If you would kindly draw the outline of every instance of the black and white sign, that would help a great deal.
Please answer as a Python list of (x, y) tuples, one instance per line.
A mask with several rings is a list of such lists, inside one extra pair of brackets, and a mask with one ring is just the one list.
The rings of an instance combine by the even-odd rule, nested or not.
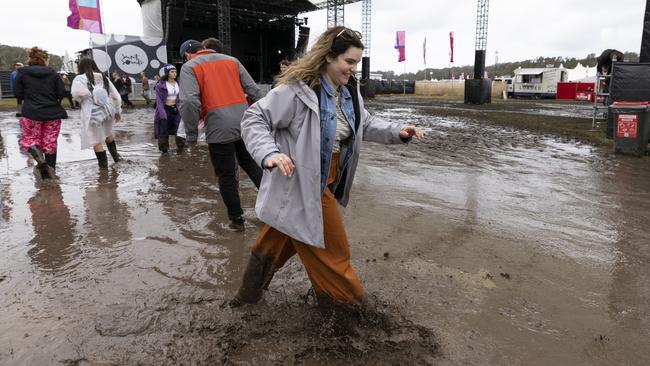
[(91, 38), (93, 58), (101, 71), (116, 71), (119, 73), (125, 73), (135, 79), (139, 79), (139, 73), (144, 71), (148, 77), (152, 77), (157, 74), (163, 76), (162, 67), (167, 63), (167, 54), (166, 45), (162, 38), (109, 34), (92, 34)]

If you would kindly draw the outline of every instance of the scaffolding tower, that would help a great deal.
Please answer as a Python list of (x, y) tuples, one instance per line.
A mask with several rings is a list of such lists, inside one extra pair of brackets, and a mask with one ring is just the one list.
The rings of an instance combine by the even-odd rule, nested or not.
[(341, 25), (344, 25), (344, 5), (357, 2), (361, 0), (324, 0), (313, 4), (319, 9), (327, 9), (327, 15), (328, 27), (333, 27)]
[(372, 0), (362, 0), (362, 32), (364, 48), (363, 55), (365, 57), (370, 57), (371, 35), (371, 28), (372, 6)]
[(489, 0), (478, 0), (477, 11), (476, 29), (475, 50), (480, 50), (485, 51), (487, 48), (488, 19)]
[(473, 78), (465, 81), (465, 89), (464, 102), (472, 104), (482, 104), (491, 103), (491, 90), (492, 84), (490, 79), (485, 78), (485, 67), (487, 43), (488, 23), (489, 0), (477, 0), (477, 7), (476, 31), (475, 46), (475, 54), (474, 73)]
[(327, 19), (328, 27), (333, 27), (345, 24), (344, 23), (344, 5), (345, 5), (344, 1), (338, 0), (327, 0)]
[(230, 5), (230, 0), (217, 0), (217, 18), (218, 38), (222, 43), (224, 47), (224, 51), (227, 55), (231, 53), (231, 33), (230, 14), (231, 10)]

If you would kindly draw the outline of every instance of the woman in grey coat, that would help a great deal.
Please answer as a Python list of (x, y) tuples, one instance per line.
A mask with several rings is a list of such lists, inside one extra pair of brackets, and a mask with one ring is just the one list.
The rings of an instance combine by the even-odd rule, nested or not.
[(302, 260), (315, 292), (320, 308), (328, 315), (341, 315), (348, 319), (349, 310), (365, 302), (365, 295), (351, 265), (349, 247), (342, 221), (336, 202), (347, 205), (358, 161), (362, 141), (367, 140), (387, 144), (408, 142), (412, 137), (423, 138), (423, 131), (416, 127), (387, 122), (372, 116), (365, 110), (355, 78), (356, 67), (361, 59), (363, 47), (360, 34), (345, 27), (333, 27), (323, 33), (309, 52), (286, 69), (277, 80), (278, 86), (271, 90), (267, 96), (249, 108), (242, 119), (242, 136), (251, 155), (265, 169), (256, 203), (256, 214), (266, 224), (254, 245), (241, 287), (231, 304), (235, 306), (258, 302), (274, 273), (296, 252)]

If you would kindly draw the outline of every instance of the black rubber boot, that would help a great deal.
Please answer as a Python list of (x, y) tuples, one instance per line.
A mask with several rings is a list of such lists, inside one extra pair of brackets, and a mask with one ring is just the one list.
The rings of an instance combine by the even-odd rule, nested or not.
[(42, 179), (47, 179), (51, 178), (50, 171), (44, 155), (42, 151), (35, 145), (32, 145), (28, 150), (31, 155), (37, 163), (37, 169), (39, 170)]
[(99, 167), (102, 169), (107, 169), (108, 167), (108, 161), (106, 151), (102, 151), (100, 152), (95, 152), (98, 162)]
[(114, 140), (110, 142), (108, 142), (106, 143), (109, 151), (111, 155), (114, 162), (116, 163), (122, 160), (121, 156), (118, 153), (116, 148), (116, 144)]
[(230, 307), (239, 307), (245, 304), (255, 304), (263, 297), (263, 290), (267, 288), (274, 274), (274, 266), (275, 258), (271, 256), (265, 257), (260, 256), (252, 252), (244, 274), (241, 285), (236, 296), (230, 302)]
[(167, 136), (166, 138), (160, 138), (158, 142), (158, 146), (159, 150), (163, 153), (167, 153), (169, 149), (169, 144)]
[(56, 168), (56, 166), (57, 154), (55, 153), (53, 154), (45, 154), (45, 160), (49, 166), (54, 172)]
[(159, 150), (163, 153), (167, 153), (169, 149), (169, 141), (168, 126), (168, 122), (166, 119), (162, 119), (159, 123), (159, 130), (160, 132), (158, 140), (158, 144)]
[(228, 226), (230, 229), (237, 232), (241, 232), (245, 231), (245, 220), (242, 215), (241, 216), (230, 219), (230, 222)]
[(186, 139), (182, 137), (176, 136), (175, 137), (175, 142), (177, 147), (177, 151), (178, 153), (182, 153), (184, 150), (186, 143)]

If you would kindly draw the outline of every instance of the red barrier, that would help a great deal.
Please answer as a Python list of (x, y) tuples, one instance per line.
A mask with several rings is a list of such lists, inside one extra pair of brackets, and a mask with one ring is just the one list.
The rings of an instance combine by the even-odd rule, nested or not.
[(561, 82), (557, 84), (557, 89), (556, 100), (574, 100), (593, 101), (594, 93), (594, 88), (595, 84), (587, 82)]

